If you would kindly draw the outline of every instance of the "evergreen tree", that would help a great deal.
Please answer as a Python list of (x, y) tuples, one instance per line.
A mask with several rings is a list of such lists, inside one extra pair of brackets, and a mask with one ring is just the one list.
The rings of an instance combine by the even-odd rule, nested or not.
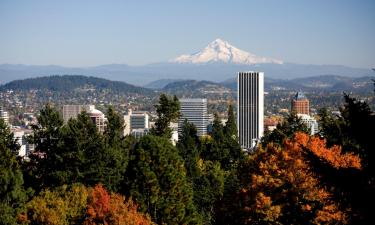
[(231, 137), (236, 140), (237, 140), (238, 132), (237, 128), (235, 114), (234, 116), (233, 106), (230, 104), (228, 108), (227, 117), (228, 118), (224, 128), (224, 132), (225, 136)]
[(21, 208), (26, 200), (27, 196), (26, 192), (23, 186), (23, 176), (15, 156), (15, 152), (19, 149), (17, 145), (13, 138), (13, 135), (10, 131), (9, 127), (5, 124), (4, 120), (0, 119), (0, 224), (16, 224), (16, 216), (19, 212)]
[(183, 162), (176, 148), (167, 139), (150, 135), (141, 138), (134, 148), (128, 168), (126, 172), (126, 189), (128, 192), (140, 206), (141, 210), (150, 214), (154, 221), (160, 224), (201, 224), (201, 219), (193, 203), (193, 191), (191, 186), (186, 177), (186, 171)]
[(165, 137), (169, 139), (171, 138), (172, 132), (171, 128), (169, 126), (171, 121), (172, 122), (176, 122), (180, 115), (180, 104), (178, 99), (175, 95), (173, 98), (168, 96), (164, 94), (160, 94), (159, 102), (156, 106), (155, 104), (156, 112), (158, 117), (156, 122), (155, 123), (155, 127), (151, 129), (151, 134), (158, 136)]
[(197, 131), (194, 125), (185, 120), (182, 126), (182, 130), (179, 136), (179, 141), (177, 144), (177, 148), (185, 163), (185, 166), (187, 170), (187, 177), (193, 185), (194, 198), (194, 202), (198, 210), (204, 219), (204, 224), (211, 224), (214, 219), (214, 210), (215, 202), (223, 195), (224, 187), (224, 182), (225, 172), (220, 167), (220, 163), (216, 162), (206, 161), (200, 158), (198, 149), (201, 144), (197, 135)]
[(29, 141), (35, 145), (35, 150), (30, 156), (30, 162), (26, 162), (23, 164), (27, 185), (32, 187), (37, 191), (41, 190), (42, 187), (55, 185), (55, 180), (53, 171), (60, 168), (61, 155), (60, 151), (63, 145), (61, 129), (63, 125), (63, 121), (62, 117), (58, 111), (54, 109), (51, 105), (47, 104), (44, 108), (40, 110), (40, 114), (37, 118), (38, 124), (32, 126), (33, 130), (33, 136), (30, 137)]
[(199, 151), (198, 149), (200, 145), (200, 143), (199, 139), (197, 135), (197, 130), (194, 124), (190, 123), (186, 120), (185, 120), (182, 125), (181, 132), (179, 136), (178, 142), (176, 146), (179, 151), (179, 153), (184, 160), (186, 169), (187, 169), (187, 173), (189, 177), (194, 176), (196, 175), (197, 171), (197, 163), (199, 159)]
[(303, 132), (309, 134), (309, 130), (306, 124), (295, 113), (291, 113), (283, 122), (278, 124), (275, 130), (274, 130), (270, 132), (265, 132), (264, 136), (262, 138), (261, 142), (264, 148), (269, 143), (273, 143), (281, 145), (286, 138), (291, 138), (297, 132)]
[(124, 137), (124, 123), (123, 119), (119, 114), (114, 111), (113, 107), (109, 106), (107, 114), (107, 119), (106, 128), (104, 134), (104, 139), (105, 149), (102, 150), (106, 152), (105, 159), (100, 159), (106, 161), (106, 172), (105, 181), (102, 181), (110, 191), (118, 191), (121, 187), (121, 183), (124, 178), (124, 173), (125, 173), (129, 158), (129, 152), (132, 140), (132, 137)]
[[(324, 179), (331, 188), (335, 188), (335, 197), (352, 208), (352, 219), (353, 224), (372, 224), (375, 222), (372, 215), (372, 206), (375, 199), (375, 156), (374, 152), (375, 146), (373, 139), (373, 132), (371, 132), (375, 126), (375, 117), (369, 106), (366, 102), (361, 101), (344, 94), (344, 106), (340, 109), (341, 116), (334, 116), (326, 110), (319, 111), (320, 121), (321, 135), (327, 139), (328, 146), (341, 145), (344, 152), (359, 154), (362, 160), (363, 169), (358, 172), (348, 171), (337, 173), (337, 171), (325, 169), (324, 176), (320, 179)], [(316, 159), (315, 163), (320, 163)]]
[(63, 130), (63, 141), (64, 145), (60, 152), (59, 168), (53, 171), (56, 177), (55, 185), (59, 185), (76, 183), (78, 182), (90, 185), (94, 185), (99, 182), (103, 182), (105, 175), (105, 161), (100, 159), (106, 158), (106, 153), (104, 150), (104, 144), (102, 136), (99, 133), (96, 126), (86, 112), (83, 112), (78, 115), (77, 119), (70, 119)]

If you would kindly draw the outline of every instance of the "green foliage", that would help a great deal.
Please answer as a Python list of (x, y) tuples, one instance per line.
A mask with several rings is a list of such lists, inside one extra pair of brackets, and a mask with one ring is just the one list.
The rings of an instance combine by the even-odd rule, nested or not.
[(54, 174), (54, 168), (59, 168), (61, 160), (60, 157), (60, 150), (62, 146), (62, 134), (61, 129), (63, 125), (63, 119), (59, 112), (54, 109), (51, 105), (47, 104), (44, 108), (40, 110), (40, 115), (37, 117), (38, 121), (38, 125), (33, 125), (33, 135), (29, 141), (35, 145), (35, 151), (30, 157), (30, 162), (25, 162), (23, 166), (24, 167), (25, 175), (28, 185), (38, 191), (45, 186), (50, 186), (55, 183)]
[(118, 191), (124, 178), (124, 173), (125, 173), (129, 158), (129, 152), (132, 141), (132, 137), (124, 137), (123, 133), (124, 127), (124, 122), (122, 117), (117, 113), (116, 113), (112, 107), (109, 106), (107, 114), (107, 124), (104, 134), (104, 149), (105, 153), (104, 158), (97, 160), (104, 160), (106, 163), (105, 167), (106, 171), (105, 180), (102, 181), (106, 186), (108, 190), (113, 191)]
[(44, 224), (59, 225), (78, 224), (82, 222), (85, 212), (88, 195), (88, 191), (86, 187), (80, 184), (75, 184), (70, 187), (66, 185), (58, 187), (53, 190), (45, 189), (39, 195), (34, 197), (31, 201), (26, 204), (26, 212), (20, 215), (19, 218), (20, 222), (28, 224)]
[[(235, 167), (239, 160), (242, 160), (244, 156), (236, 137), (230, 133), (226, 133), (225, 134), (225, 130), (229, 132), (229, 127), (224, 127), (221, 122), (217, 114), (215, 114), (211, 136), (211, 139), (205, 139), (201, 146), (201, 155), (203, 159), (208, 160), (215, 162), (219, 162), (224, 170), (229, 170), (234, 167)], [(236, 129), (233, 125), (229, 124), (232, 128), (232, 132)]]
[(320, 110), (319, 114), (320, 118), (319, 122), (321, 130), (320, 135), (326, 138), (328, 146), (338, 145), (342, 146), (344, 152), (359, 154), (362, 160), (363, 169), (359, 172), (347, 171), (339, 173), (334, 170), (329, 170), (317, 161), (311, 161), (320, 166), (317, 168), (324, 168), (324, 175), (321, 179), (325, 181), (330, 187), (336, 189), (335, 198), (340, 200), (347, 206), (352, 208), (353, 214), (352, 222), (355, 224), (373, 224), (372, 205), (375, 200), (375, 155), (374, 151), (375, 147), (374, 136), (372, 132), (375, 126), (375, 117), (369, 106), (366, 102), (355, 99), (345, 94), (344, 99), (345, 103), (343, 108), (341, 108), (341, 116), (335, 116), (324, 109)]
[(201, 214), (205, 224), (211, 224), (214, 219), (214, 210), (215, 202), (223, 195), (224, 187), (224, 182), (225, 172), (220, 167), (220, 163), (216, 162), (206, 161), (200, 159), (200, 155), (198, 149), (201, 144), (197, 135), (197, 131), (194, 125), (185, 120), (182, 126), (182, 130), (179, 136), (179, 141), (177, 144), (177, 148), (185, 163), (185, 166), (187, 170), (187, 177), (193, 183), (194, 202), (198, 210)]
[(286, 138), (291, 138), (297, 132), (303, 132), (309, 134), (309, 130), (307, 126), (295, 113), (292, 113), (288, 115), (288, 116), (283, 122), (278, 124), (275, 130), (271, 131), (272, 132), (267, 131), (262, 138), (261, 142), (263, 147), (266, 147), (267, 144), (272, 142), (281, 145)]
[(135, 93), (138, 94), (151, 94), (152, 91), (148, 89), (134, 86), (124, 82), (116, 81), (112, 81), (100, 78), (84, 76), (80, 75), (64, 75), (62, 76), (56, 75), (53, 76), (32, 78), (22, 80), (18, 80), (10, 82), (0, 87), (0, 90), (45, 90), (59, 92), (62, 94), (71, 94), (72, 90), (87, 87), (94, 88), (99, 91), (109, 89), (114, 93), (123, 94)]
[(228, 118), (224, 128), (224, 132), (225, 136), (227, 136), (231, 137), (236, 140), (237, 140), (238, 131), (237, 129), (236, 120), (233, 109), (233, 106), (230, 104), (228, 108), (227, 117)]
[(193, 203), (193, 191), (191, 186), (186, 177), (186, 171), (182, 160), (178, 153), (177, 149), (167, 139), (155, 136), (147, 135), (139, 140), (132, 152), (132, 157), (129, 163), (129, 166), (126, 172), (126, 184), (129, 194), (133, 197), (135, 201), (139, 203), (142, 211), (149, 213), (154, 220), (159, 224), (201, 224), (201, 219), (198, 214)]
[(1, 118), (0, 121), (0, 224), (17, 224), (15, 219), (18, 212), (23, 205), (27, 198), (27, 194), (23, 186), (23, 176), (15, 157), (15, 153), (18, 147), (14, 140), (9, 128)]
[(169, 138), (171, 138), (172, 132), (171, 128), (169, 126), (171, 121), (172, 122), (176, 122), (180, 115), (180, 104), (178, 99), (175, 95), (173, 98), (168, 96), (164, 94), (160, 94), (159, 102), (156, 106), (155, 104), (156, 111), (158, 118), (156, 122), (155, 123), (155, 127), (151, 129), (151, 134), (158, 136)]
[(63, 134), (63, 147), (60, 154), (60, 161), (61, 165), (53, 170), (57, 178), (56, 185), (68, 184), (80, 182), (91, 185), (102, 182), (105, 176), (105, 171), (106, 161), (100, 160), (106, 157), (103, 138), (99, 133), (95, 125), (89, 116), (84, 112), (80, 113), (76, 119), (70, 119), (65, 127), (64, 125)]

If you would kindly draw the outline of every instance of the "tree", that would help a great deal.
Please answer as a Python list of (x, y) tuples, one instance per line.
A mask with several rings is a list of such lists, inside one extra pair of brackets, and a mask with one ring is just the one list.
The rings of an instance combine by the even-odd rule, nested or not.
[(366, 102), (361, 101), (344, 94), (344, 105), (340, 110), (342, 116), (334, 116), (326, 110), (321, 110), (319, 114), (320, 118), (321, 135), (327, 139), (328, 146), (341, 145), (344, 152), (359, 154), (362, 160), (363, 169), (359, 172), (351, 171), (347, 171), (344, 173), (340, 173), (326, 169), (323, 177), (329, 185), (337, 190), (336, 198), (342, 201), (352, 208), (353, 214), (353, 223), (360, 224), (370, 224), (375, 223), (372, 214), (372, 205), (375, 200), (375, 167), (375, 154), (373, 150), (375, 147), (372, 131), (375, 126), (375, 117), (369, 106)]
[(164, 94), (160, 94), (159, 102), (156, 106), (155, 104), (156, 112), (158, 117), (155, 123), (155, 127), (151, 129), (151, 134), (158, 136), (165, 137), (169, 139), (171, 138), (172, 132), (171, 128), (169, 126), (171, 121), (172, 122), (176, 122), (180, 115), (180, 104), (178, 99), (175, 95), (173, 98), (168, 96)]
[(56, 225), (79, 224), (91, 225), (98, 224), (105, 224), (114, 225), (121, 224), (144, 225), (151, 225), (152, 223), (149, 217), (137, 211), (137, 205), (130, 199), (126, 200), (123, 196), (115, 193), (108, 193), (106, 189), (101, 185), (97, 185), (93, 188), (88, 188), (81, 184), (75, 184), (71, 186), (65, 185), (52, 189), (45, 189), (26, 204), (26, 211), (18, 216), (18, 222), (24, 224), (45, 224)]
[(106, 128), (104, 134), (104, 147), (103, 151), (105, 151), (104, 158), (97, 160), (102, 160), (106, 162), (105, 170), (106, 170), (105, 180), (102, 181), (110, 191), (118, 191), (121, 187), (121, 183), (124, 178), (124, 173), (125, 173), (129, 158), (129, 152), (132, 141), (132, 137), (124, 137), (123, 133), (124, 131), (124, 123), (123, 119), (119, 114), (114, 111), (113, 107), (109, 106), (107, 114), (107, 119)]
[(291, 138), (297, 132), (303, 132), (308, 134), (309, 130), (306, 124), (295, 113), (292, 113), (288, 115), (288, 116), (283, 122), (278, 124), (275, 130), (271, 131), (272, 132), (267, 131), (262, 138), (261, 142), (263, 147), (266, 147), (268, 143), (273, 143), (281, 145), (286, 138)]
[(194, 124), (190, 123), (186, 120), (182, 123), (181, 133), (179, 134), (179, 138), (176, 146), (178, 150), (180, 155), (183, 159), (185, 163), (185, 166), (187, 170), (187, 174), (190, 178), (191, 177), (195, 176), (197, 172), (197, 163), (199, 159), (199, 151), (198, 149), (200, 145), (200, 143), (199, 139), (197, 135), (197, 130)]
[(30, 156), (31, 160), (23, 165), (25, 173), (27, 184), (33, 187), (37, 191), (41, 190), (42, 187), (52, 186), (55, 182), (54, 171), (59, 168), (60, 156), (60, 151), (63, 144), (62, 142), (61, 129), (63, 125), (63, 121), (62, 117), (58, 111), (54, 109), (51, 105), (47, 104), (44, 108), (40, 110), (40, 114), (37, 118), (38, 124), (32, 126), (33, 130), (33, 134), (29, 141), (35, 145), (35, 149), (32, 155)]
[(83, 224), (85, 225), (106, 224), (115, 225), (119, 224), (144, 225), (150, 225), (152, 224), (151, 220), (148, 216), (137, 211), (137, 206), (131, 199), (127, 200), (122, 196), (118, 194), (114, 193), (108, 193), (106, 189), (100, 184), (94, 187), (89, 193), (88, 201), (87, 203), (86, 218)]
[(179, 140), (177, 144), (177, 148), (185, 163), (185, 166), (187, 170), (187, 179), (193, 184), (194, 202), (203, 219), (205, 224), (211, 224), (214, 219), (214, 207), (217, 200), (223, 195), (224, 187), (224, 182), (225, 172), (220, 167), (220, 163), (216, 162), (206, 161), (200, 158), (199, 149), (200, 145), (200, 141), (197, 135), (197, 131), (194, 125), (185, 120), (182, 126), (182, 130), (179, 136)]
[(10, 131), (9, 127), (5, 123), (3, 119), (0, 119), (0, 224), (17, 224), (15, 219), (17, 214), (22, 207), (27, 198), (27, 194), (23, 186), (23, 176), (19, 166), (15, 157), (15, 153), (19, 147), (13, 138), (13, 135)]
[(230, 104), (228, 108), (227, 116), (228, 118), (224, 128), (224, 132), (225, 136), (231, 137), (236, 140), (237, 140), (238, 131), (237, 129), (236, 120), (233, 109), (233, 106)]
[(242, 178), (245, 185), (241, 191), (238, 199), (242, 208), (242, 221), (245, 225), (254, 223), (261, 224), (344, 224), (348, 222), (350, 210), (346, 208), (342, 208), (338, 201), (334, 201), (333, 195), (325, 188), (325, 184), (321, 182), (319, 174), (313, 173), (309, 163), (311, 154), (325, 163), (338, 170), (344, 170), (350, 168), (358, 170), (362, 168), (359, 157), (353, 154), (343, 154), (340, 148), (336, 146), (327, 149), (325, 141), (317, 137), (311, 137), (304, 133), (299, 132), (295, 134), (294, 138), (285, 140), (282, 146), (271, 144), (268, 145), (265, 150), (259, 150), (249, 159), (245, 168), (245, 177)]
[(186, 172), (183, 161), (179, 155), (177, 150), (167, 139), (150, 135), (141, 138), (132, 151), (131, 158), (126, 174), (126, 190), (140, 205), (141, 211), (149, 213), (155, 222), (159, 224), (201, 224), (201, 220), (193, 203), (193, 193), (192, 188), (186, 177)]
[[(237, 139), (232, 135), (225, 135), (225, 128), (222, 124), (217, 114), (215, 114), (214, 120), (212, 128), (211, 139), (205, 139), (202, 145), (202, 149), (201, 151), (203, 159), (208, 160), (215, 162), (219, 162), (224, 170), (229, 170), (238, 164), (239, 160), (243, 160), (243, 153)], [(234, 131), (236, 128), (231, 125)]]
[(46, 189), (41, 192), (26, 204), (26, 211), (19, 216), (18, 220), (20, 223), (33, 224), (47, 224), (54, 225), (77, 224), (82, 223), (86, 207), (88, 195), (88, 191), (86, 187), (80, 184), (75, 184), (71, 186), (66, 185), (55, 188), (54, 190)]
[(58, 168), (54, 168), (51, 172), (55, 177), (54, 185), (57, 186), (65, 184), (70, 184), (80, 182), (89, 185), (93, 185), (104, 180), (106, 175), (105, 172), (106, 161), (100, 159), (106, 158), (106, 154), (104, 146), (103, 138), (97, 130), (96, 126), (86, 112), (82, 112), (77, 117), (77, 119), (70, 119), (62, 131), (62, 140), (63, 146), (60, 151), (58, 163), (57, 161)]

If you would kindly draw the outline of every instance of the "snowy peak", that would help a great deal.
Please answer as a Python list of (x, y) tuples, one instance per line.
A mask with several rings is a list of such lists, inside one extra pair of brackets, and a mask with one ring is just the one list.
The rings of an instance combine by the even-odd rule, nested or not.
[(257, 56), (255, 55), (239, 49), (233, 46), (226, 41), (219, 39), (217, 39), (212, 42), (206, 47), (202, 50), (194, 54), (190, 55), (182, 55), (176, 58), (171, 60), (171, 62), (180, 63), (187, 63), (200, 64), (212, 62), (219, 62), (239, 64), (246, 64), (250, 65), (255, 64), (267, 63), (284, 64), (281, 60), (274, 59)]

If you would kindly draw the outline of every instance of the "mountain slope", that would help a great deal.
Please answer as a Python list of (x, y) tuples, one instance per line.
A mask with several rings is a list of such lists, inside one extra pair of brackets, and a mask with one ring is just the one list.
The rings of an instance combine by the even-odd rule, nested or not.
[(176, 58), (171, 60), (171, 62), (180, 63), (189, 63), (198, 64), (214, 62), (219, 62), (250, 65), (254, 64), (273, 63), (280, 64), (284, 63), (280, 60), (262, 57), (256, 56), (256, 55), (239, 49), (233, 46), (227, 42), (220, 39), (216, 39), (207, 46), (203, 50), (191, 55), (182, 55)]

